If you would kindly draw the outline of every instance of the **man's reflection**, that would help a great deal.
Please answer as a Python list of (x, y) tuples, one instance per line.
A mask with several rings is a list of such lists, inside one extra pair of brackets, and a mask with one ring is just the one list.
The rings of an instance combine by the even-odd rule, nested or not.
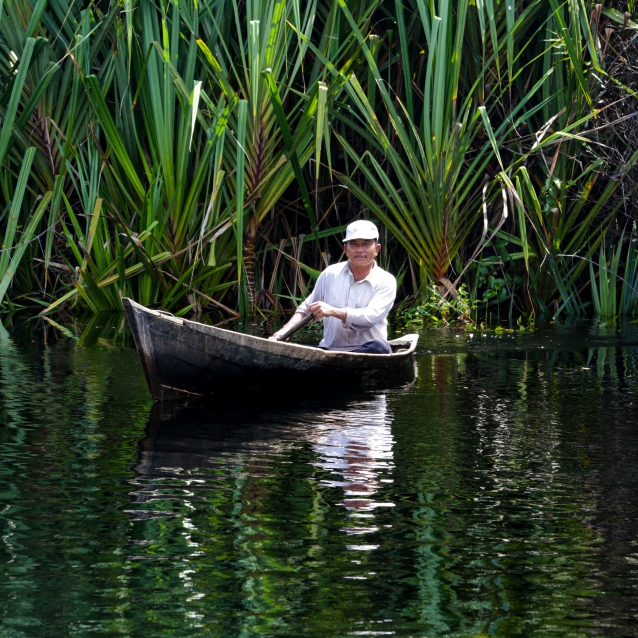
[[(393, 440), (385, 395), (379, 395), (370, 401), (353, 404), (347, 411), (333, 411), (321, 418), (315, 429), (313, 449), (319, 454), (320, 460), (314, 464), (336, 476), (334, 480), (324, 480), (323, 484), (332, 487), (341, 487), (345, 493), (343, 504), (354, 518), (373, 518), (373, 514), (366, 513), (380, 507), (393, 507), (393, 503), (377, 501), (373, 498), (382, 482), (392, 482), (390, 475), (394, 466), (393, 461)], [(343, 528), (350, 533), (364, 533), (377, 530), (371, 527)]]

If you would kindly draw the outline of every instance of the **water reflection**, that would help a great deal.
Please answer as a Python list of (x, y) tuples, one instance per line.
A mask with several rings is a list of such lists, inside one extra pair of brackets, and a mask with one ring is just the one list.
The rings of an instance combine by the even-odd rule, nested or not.
[(0, 636), (84, 635), (292, 636), (309, 635), (498, 636), (635, 635), (638, 582), (638, 386), (636, 382), (636, 326), (621, 335), (605, 327), (554, 328), (546, 334), (488, 336), (480, 349), (452, 332), (425, 336), (419, 363), (419, 381), (412, 387), (389, 391), (320, 396), (241, 397), (222, 401), (151, 405), (135, 352), (102, 328), (102, 320), (75, 340), (52, 328), (0, 333)]
[[(618, 487), (635, 481), (638, 451), (635, 326), (624, 334), (628, 343), (613, 343), (614, 335), (598, 328), (562, 335), (557, 331), (545, 342), (537, 336), (509, 335), (509, 346), (458, 349), (420, 359), (421, 402), (427, 401), (427, 412), (437, 415), (437, 432), (422, 442), (428, 452), (418, 456), (398, 445), (395, 452), (397, 468), (420, 466), (418, 490), (425, 504), (413, 513), (419, 522), (418, 560), (420, 600), (413, 608), (437, 636), (462, 625), (468, 633), (481, 631), (488, 625), (468, 623), (468, 609), (476, 609), (475, 618), (491, 618), (489, 629), (496, 635), (564, 635), (566, 615), (579, 619), (572, 625), (582, 632), (604, 627), (604, 635), (626, 635), (634, 617), (627, 613), (627, 589), (611, 574), (628, 572), (619, 554), (634, 551), (619, 538), (627, 538), (625, 529), (637, 529), (638, 500)], [(444, 582), (451, 581), (463, 563), (464, 583), (451, 594), (434, 585), (438, 573)], [(462, 507), (457, 499), (472, 499), (472, 516), (447, 524)], [(544, 621), (521, 620), (540, 609)], [(397, 411), (395, 430), (409, 427)], [(443, 469), (455, 466), (464, 470), (450, 473)], [(631, 590), (635, 591), (636, 575), (633, 571)]]
[[(137, 488), (131, 493), (137, 503), (153, 503), (158, 491), (144, 486), (145, 479), (156, 477), (172, 477), (182, 484), (195, 487), (210, 477), (213, 469), (232, 473), (236, 477), (267, 478), (272, 457), (282, 457), (293, 448), (307, 443), (316, 456), (308, 459), (308, 473), (312, 465), (322, 469), (331, 477), (321, 479), (319, 485), (343, 489), (344, 499), (340, 504), (350, 511), (369, 512), (378, 507), (392, 507), (394, 503), (374, 501), (374, 497), (381, 483), (391, 483), (393, 438), (386, 394), (358, 394), (305, 399), (301, 397), (283, 402), (275, 398), (254, 407), (238, 407), (234, 401), (225, 404), (218, 401), (198, 401), (193, 404), (158, 403), (153, 407), (147, 436), (140, 444), (140, 456), (135, 468), (138, 475), (132, 482)], [(135, 513), (137, 517), (166, 516), (167, 512), (144, 511)]]
[[(140, 443), (134, 478), (129, 480), (131, 502), (125, 509), (133, 521), (128, 555), (130, 561), (171, 565), (180, 560), (185, 566), (178, 575), (184, 594), (173, 586), (173, 596), (185, 597), (191, 611), (218, 603), (227, 585), (212, 575), (210, 569), (227, 574), (231, 590), (242, 589), (241, 599), (231, 598), (242, 607), (219, 616), (220, 634), (251, 635), (255, 632), (295, 634), (298, 619), (281, 614), (281, 608), (302, 609), (325, 595), (320, 584), (328, 568), (332, 579), (367, 581), (375, 575), (363, 557), (379, 547), (379, 541), (353, 542), (353, 535), (373, 535), (380, 529), (392, 528), (386, 519), (377, 525), (375, 509), (393, 507), (392, 500), (382, 497), (383, 487), (392, 485), (393, 457), (392, 415), (386, 395), (361, 393), (317, 398), (265, 399), (261, 403), (239, 406), (234, 402), (198, 401), (190, 405), (157, 404), (152, 411), (146, 436)], [(322, 612), (315, 621), (317, 627), (330, 620)], [(210, 588), (216, 582), (214, 596)]]
[[(378, 395), (371, 400), (353, 404), (343, 411), (333, 411), (320, 418), (315, 429), (313, 448), (319, 458), (314, 464), (329, 472), (333, 478), (321, 481), (325, 486), (342, 488), (344, 492), (343, 507), (352, 512), (351, 517), (374, 518), (373, 514), (366, 513), (378, 507), (394, 507), (394, 502), (378, 502), (373, 498), (381, 482), (392, 483), (391, 475), (393, 463), (391, 420), (388, 411), (386, 395)], [(349, 533), (358, 534), (376, 531), (376, 527), (349, 527), (343, 529)]]

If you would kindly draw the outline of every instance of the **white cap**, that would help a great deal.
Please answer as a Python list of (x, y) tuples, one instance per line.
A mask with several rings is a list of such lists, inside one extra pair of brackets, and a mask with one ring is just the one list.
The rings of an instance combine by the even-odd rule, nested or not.
[(365, 220), (357, 220), (348, 225), (346, 231), (346, 238), (342, 241), (346, 242), (357, 239), (379, 239), (379, 233), (377, 227), (372, 222)]

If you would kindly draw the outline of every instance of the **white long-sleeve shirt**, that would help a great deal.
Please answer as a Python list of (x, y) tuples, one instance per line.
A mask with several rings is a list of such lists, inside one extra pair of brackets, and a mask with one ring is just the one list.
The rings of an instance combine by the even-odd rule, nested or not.
[(324, 317), (324, 336), (319, 346), (332, 350), (351, 351), (370, 341), (377, 339), (387, 340), (387, 316), (394, 302), (396, 294), (396, 280), (392, 275), (375, 264), (366, 278), (355, 283), (348, 261), (329, 266), (320, 275), (310, 296), (297, 308), (297, 312), (306, 314), (309, 306), (314, 302), (323, 301), (334, 307), (346, 309), (346, 319), (343, 321), (335, 317)]

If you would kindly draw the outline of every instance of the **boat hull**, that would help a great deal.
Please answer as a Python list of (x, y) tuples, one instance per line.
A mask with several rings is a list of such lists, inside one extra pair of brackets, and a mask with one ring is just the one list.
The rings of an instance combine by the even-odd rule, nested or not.
[(152, 397), (159, 400), (192, 394), (201, 395), (227, 391), (232, 388), (261, 387), (272, 385), (338, 381), (344, 377), (354, 378), (371, 373), (403, 372), (413, 369), (413, 353), (416, 347), (417, 335), (408, 335), (391, 343), (396, 352), (390, 355), (376, 355), (329, 351), (293, 343), (284, 343), (235, 332), (175, 317), (167, 313), (146, 308), (125, 297), (123, 303)]

